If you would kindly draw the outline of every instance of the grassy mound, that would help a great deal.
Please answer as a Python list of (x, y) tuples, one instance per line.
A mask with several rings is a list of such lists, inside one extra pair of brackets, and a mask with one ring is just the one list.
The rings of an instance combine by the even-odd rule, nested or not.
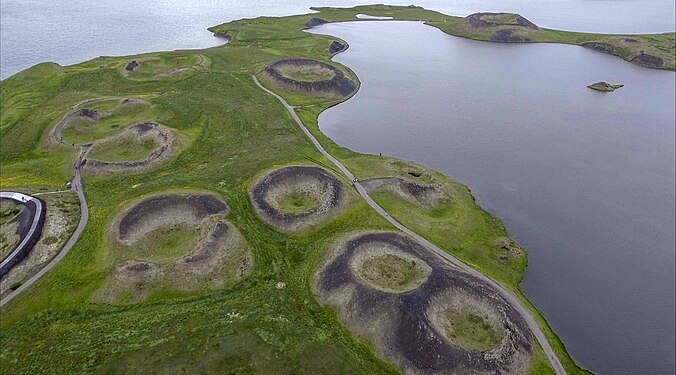
[(358, 276), (364, 281), (377, 289), (395, 292), (405, 292), (415, 289), (423, 283), (427, 278), (431, 270), (428, 266), (416, 258), (408, 257), (397, 254), (385, 253), (387, 254), (367, 257), (361, 261), (361, 264), (356, 267)]
[(256, 212), (262, 219), (275, 228), (284, 232), (300, 232), (320, 226), (338, 214), (347, 201), (347, 191), (341, 182), (332, 174), (322, 168), (305, 166), (292, 166), (275, 170), (260, 178), (250, 189), (250, 196)]
[[(335, 241), (330, 247), (313, 280), (313, 289), (320, 302), (336, 308), (342, 321), (352, 333), (369, 341), (382, 356), (398, 365), (404, 373), (424, 373), (430, 366), (443, 373), (489, 373), (493, 372), (516, 373), (526, 372), (540, 355), (533, 345), (532, 334), (519, 314), (488, 285), (450, 265), (415, 242), (399, 234), (388, 232), (369, 232), (344, 237)], [(487, 333), (478, 331), (476, 335), (466, 330), (475, 326), (457, 325), (463, 320), (455, 319), (452, 327), (464, 332), (454, 331), (454, 336), (447, 335), (448, 310), (466, 309), (484, 318), (496, 331), (504, 335), (488, 357), (474, 348), (486, 341)]]
[(218, 289), (231, 285), (248, 274), (253, 263), (241, 234), (224, 219), (228, 211), (227, 205), (215, 196), (208, 194), (168, 194), (146, 198), (126, 209), (115, 223), (112, 232), (115, 239), (111, 241), (111, 250), (116, 260), (114, 270), (93, 300), (110, 304), (125, 304), (139, 302), (154, 294), (171, 291), (186, 292), (202, 289)]
[(167, 162), (178, 153), (181, 141), (177, 139), (180, 134), (165, 126), (150, 122), (144, 122), (130, 126), (114, 136), (96, 141), (87, 151), (84, 162), (85, 171), (97, 173), (137, 172), (154, 167)]
[(88, 155), (92, 159), (102, 160), (114, 162), (138, 160), (145, 158), (160, 145), (155, 139), (146, 139), (140, 142), (135, 142), (131, 139), (116, 139), (116, 140), (102, 144), (91, 150)]
[(150, 56), (132, 60), (121, 66), (120, 71), (127, 78), (135, 80), (162, 80), (182, 77), (189, 73), (194, 73), (202, 71), (210, 65), (210, 61), (205, 55), (183, 54), (179, 52), (175, 52), (162, 56)]
[[(110, 137), (118, 133), (135, 122), (141, 122), (145, 119), (158, 117), (157, 110), (146, 102), (139, 101), (132, 105), (124, 104), (119, 100), (115, 100), (116, 104), (112, 109), (104, 110), (99, 110), (87, 108), (83, 108), (77, 111), (71, 116), (65, 119), (61, 133), (64, 139), (68, 142), (78, 144), (83, 144), (92, 143), (102, 139)], [(100, 108), (109, 108), (109, 100), (100, 104)]]
[(274, 62), (266, 66), (261, 75), (264, 80), (275, 86), (283, 89), (321, 97), (334, 97), (338, 98), (348, 96), (356, 90), (357, 86), (353, 80), (347, 76), (339, 69), (327, 63), (321, 61), (310, 59), (283, 59)]
[(463, 313), (450, 309), (443, 312), (443, 318), (446, 322), (444, 325), (446, 337), (453, 343), (463, 348), (474, 351), (485, 352), (497, 347), (501, 342), (504, 332), (497, 331), (481, 317), (472, 313)]

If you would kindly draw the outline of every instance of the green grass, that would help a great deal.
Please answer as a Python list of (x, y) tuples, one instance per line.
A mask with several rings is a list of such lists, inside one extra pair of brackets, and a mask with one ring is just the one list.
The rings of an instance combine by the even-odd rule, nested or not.
[[(398, 370), (377, 356), (368, 343), (352, 336), (332, 310), (318, 305), (310, 289), (310, 280), (325, 250), (334, 238), (362, 230), (392, 230), (391, 226), (356, 196), (334, 220), (314, 230), (290, 236), (276, 232), (257, 217), (246, 192), (260, 172), (291, 164), (315, 164), (340, 174), (311, 144), (278, 101), (255, 86), (250, 77), (272, 61), (286, 57), (306, 57), (328, 62), (354, 77), (348, 68), (331, 62), (328, 47), (335, 38), (301, 32), (303, 26), (312, 16), (332, 21), (356, 20), (356, 13), (423, 20), (452, 34), (453, 17), (415, 7), (366, 6), (349, 9), (321, 9), (319, 14), (237, 21), (211, 28), (215, 32), (229, 34), (233, 40), (225, 46), (198, 51), (165, 52), (125, 57), (102, 57), (66, 68), (45, 62), (0, 82), (0, 188), (38, 186), (60, 191), (72, 175), (77, 149), (47, 143), (51, 128), (76, 104), (91, 98), (120, 96), (142, 98), (152, 103), (116, 111), (96, 124), (77, 124), (64, 132), (65, 139), (77, 143), (110, 137), (136, 121), (154, 120), (191, 137), (192, 141), (171, 162), (143, 173), (85, 177), (85, 190), (91, 218), (80, 240), (61, 263), (0, 312), (0, 373), (77, 373), (172, 372), (277, 373), (337, 373), (393, 374)], [(248, 278), (221, 290), (200, 290), (189, 293), (160, 290), (141, 303), (117, 306), (95, 303), (94, 296), (104, 287), (115, 263), (128, 258), (109, 242), (112, 223), (123, 208), (141, 196), (181, 189), (208, 191), (220, 197), (231, 207), (227, 219), (241, 232), (253, 253), (254, 267)], [(476, 205), (466, 187), (435, 171), (432, 176), (447, 185), (449, 198), (444, 205), (425, 211), (384, 192), (373, 197), (399, 220), (517, 293), (534, 313), (570, 374), (586, 373), (575, 365), (560, 341), (518, 287), (527, 263), (526, 254), (501, 263), (494, 239), (507, 236), (501, 223)], [(282, 93), (291, 103), (305, 106), (297, 112), (320, 141), (360, 178), (397, 175), (408, 179), (406, 170), (426, 168), (390, 158), (358, 154), (336, 145), (317, 129), (317, 115), (340, 100)], [(175, 257), (193, 244), (190, 234), (179, 229), (157, 244), (161, 257)], [(553, 373), (540, 349), (534, 351), (532, 374)], [(197, 63), (201, 54), (209, 61), (202, 67), (158, 80), (157, 74)], [(661, 36), (640, 36), (649, 45), (669, 49), (669, 39)], [(590, 40), (586, 37), (544, 30), (542, 38)], [(135, 75), (122, 71), (128, 61), (150, 58)], [(107, 101), (94, 106), (100, 110), (113, 111), (115, 104)], [(287, 284), (281, 291), (274, 287), (279, 281)]]
[(92, 159), (114, 162), (142, 160), (146, 158), (149, 154), (159, 146), (158, 143), (151, 139), (146, 139), (140, 142), (136, 142), (131, 139), (126, 138), (99, 144), (93, 148), (87, 156)]
[(8, 199), (0, 199), (0, 225), (2, 225), (13, 219), (16, 215), (20, 213), (22, 209), (22, 206), (12, 200)]
[(200, 64), (200, 55), (175, 52), (161, 55), (150, 54), (135, 60), (142, 65), (132, 72), (125, 71), (126, 63), (120, 64), (120, 68), (128, 78), (138, 80), (158, 80), (170, 78), (175, 78), (195, 71), (202, 68), (202, 65), (207, 65), (206, 61)]
[(297, 71), (291, 70), (289, 71), (284, 71), (283, 75), (294, 80), (299, 81), (314, 82), (316, 81), (329, 80), (335, 76), (335, 73), (327, 70), (299, 70)]
[(153, 230), (132, 246), (114, 246), (113, 251), (119, 254), (119, 259), (132, 259), (143, 260), (160, 263), (166, 263), (171, 264), (176, 260), (196, 250), (200, 237), (200, 229), (192, 226), (184, 225), (175, 225), (173, 226), (166, 226)]
[(479, 316), (471, 313), (461, 312), (450, 309), (441, 313), (447, 338), (452, 342), (461, 347), (470, 350), (484, 352), (496, 347), (500, 344), (505, 332), (498, 332)]
[(282, 211), (293, 214), (298, 213), (305, 212), (309, 211), (318, 206), (320, 202), (316, 196), (302, 192), (293, 192), (295, 193), (286, 194), (282, 196), (278, 199), (278, 203)]
[(507, 25), (516, 25), (517, 23), (517, 14), (506, 13), (504, 14), (487, 15), (482, 17), (483, 20), (495, 23)]
[(388, 290), (402, 291), (410, 289), (410, 286), (418, 281), (422, 276), (422, 270), (416, 265), (415, 261), (406, 260), (396, 256), (389, 254), (387, 255), (370, 258), (364, 261), (358, 270), (360, 277), (369, 283)]
[(154, 120), (158, 117), (158, 113), (150, 106), (138, 105), (113, 110), (110, 116), (105, 116), (97, 121), (93, 121), (88, 119), (76, 119), (69, 122), (64, 128), (62, 132), (63, 139), (72, 143), (79, 144), (90, 143), (116, 134), (128, 127), (138, 122)]

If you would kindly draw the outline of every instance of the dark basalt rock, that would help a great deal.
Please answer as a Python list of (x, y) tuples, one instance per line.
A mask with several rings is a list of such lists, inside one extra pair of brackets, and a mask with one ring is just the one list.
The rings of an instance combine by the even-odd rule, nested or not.
[(329, 47), (329, 51), (334, 54), (337, 53), (341, 52), (345, 50), (347, 46), (344, 44), (337, 41), (332, 41), (332, 42)]
[(119, 224), (119, 238), (124, 241), (129, 237), (129, 233), (138, 225), (143, 225), (144, 221), (151, 220), (156, 215), (162, 215), (165, 208), (174, 206), (193, 211), (195, 217), (202, 219), (208, 216), (227, 213), (228, 207), (226, 204), (215, 196), (208, 194), (203, 195), (169, 195), (157, 196), (146, 199), (138, 203), (125, 214)]
[(656, 68), (662, 67), (664, 63), (663, 59), (656, 56), (644, 53), (642, 50), (637, 56), (632, 59), (632, 62), (638, 63), (639, 65), (647, 67)]
[(201, 244), (200, 248), (197, 253), (184, 258), (185, 263), (196, 263), (210, 258), (215, 253), (223, 247), (230, 230), (229, 226), (220, 220), (209, 233), (207, 241)]
[(523, 38), (519, 35), (515, 33), (511, 30), (503, 29), (505, 30), (499, 30), (492, 34), (489, 41), (496, 42), (503, 42), (512, 43), (528, 41), (531, 40), (527, 38)]
[(96, 119), (98, 118), (100, 113), (94, 110), (89, 109), (85, 108), (82, 108), (75, 113), (75, 117), (76, 116), (86, 117), (92, 119)]
[(312, 18), (305, 24), (305, 28), (310, 28), (328, 23), (329, 22), (325, 20), (320, 18)]
[(157, 128), (158, 124), (149, 122), (143, 122), (145, 123), (141, 123), (131, 126), (140, 134), (147, 132), (155, 128)]
[(125, 70), (131, 72), (136, 70), (140, 65), (136, 60), (132, 60), (134, 61), (131, 61), (126, 65)]
[(612, 45), (608, 43), (596, 42), (585, 42), (580, 45), (592, 49), (596, 51), (611, 54), (615, 54), (615, 47)]
[[(495, 290), (480, 280), (449, 265), (411, 239), (395, 233), (371, 233), (356, 236), (341, 245), (337, 256), (320, 268), (314, 279), (313, 290), (321, 303), (333, 305), (338, 308), (341, 319), (353, 333), (371, 341), (378, 351), (409, 374), (507, 374), (518, 373), (533, 349), (533, 337), (525, 321)], [(453, 344), (444, 339), (444, 334), (436, 329), (428, 313), (431, 305), (448, 298), (447, 291), (455, 291), (455, 295), (462, 295), (490, 306), (491, 314), (496, 314), (506, 335), (499, 347), (487, 352), (472, 351)], [(405, 293), (391, 293), (382, 291), (361, 282), (350, 266), (354, 256), (372, 247), (387, 246), (420, 259), (432, 268), (432, 272), (425, 282), (416, 289)]]
[(134, 263), (127, 266), (126, 267), (127, 270), (134, 272), (143, 272), (148, 270), (151, 268), (150, 264), (143, 262), (139, 262), (141, 263)]

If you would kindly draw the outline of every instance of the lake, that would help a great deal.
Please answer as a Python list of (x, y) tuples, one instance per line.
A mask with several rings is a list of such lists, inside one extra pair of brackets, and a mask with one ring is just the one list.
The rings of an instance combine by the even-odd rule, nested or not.
[[(102, 55), (123, 55), (166, 50), (213, 47), (224, 42), (205, 30), (210, 26), (236, 19), (266, 15), (274, 16), (309, 13), (309, 6), (352, 6), (364, 2), (356, 0), (297, 0), (281, 2), (272, 0), (242, 1), (224, 0), (189, 0), (185, 1), (165, 0), (105, 0), (97, 1), (75, 0), (59, 1), (37, 0), (1, 0), (0, 10), (0, 78), (3, 79), (21, 70), (44, 61), (53, 61), (63, 65), (73, 64)], [(463, 16), (480, 11), (517, 11), (544, 27), (581, 31), (616, 33), (644, 33), (674, 31), (674, 0), (549, 0), (532, 1), (518, 0), (460, 0), (452, 2), (444, 0), (419, 0), (416, 4), (450, 14)], [(389, 4), (409, 5), (411, 0), (389, 0)]]
[[(399, 157), (432, 166), (469, 185), (480, 205), (503, 220), (510, 234), (529, 251), (529, 265), (522, 287), (563, 340), (573, 357), (583, 366), (601, 374), (674, 374), (674, 299), (674, 227), (675, 73), (637, 67), (620, 59), (575, 46), (548, 44), (516, 45), (485, 43), (453, 37), (417, 22), (374, 21), (323, 25), (312, 31), (339, 37), (350, 43), (350, 49), (334, 58), (353, 69), (363, 83), (355, 97), (319, 115), (320, 129), (340, 145), (358, 151)], [(592, 91), (585, 86), (600, 79), (626, 86), (611, 94)]]

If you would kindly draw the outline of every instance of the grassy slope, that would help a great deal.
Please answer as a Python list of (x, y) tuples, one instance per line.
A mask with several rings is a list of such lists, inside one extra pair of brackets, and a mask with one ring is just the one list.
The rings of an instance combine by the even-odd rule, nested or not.
[[(378, 6), (335, 10), (323, 9), (321, 14), (238, 21), (212, 28), (213, 32), (226, 33), (234, 40), (227, 46), (198, 51), (210, 60), (209, 67), (166, 79), (127, 77), (120, 72), (131, 58), (101, 58), (66, 68), (46, 62), (2, 81), (0, 137), (2, 176), (0, 188), (40, 185), (60, 188), (71, 176), (75, 150), (47, 144), (44, 139), (53, 125), (76, 103), (90, 98), (121, 95), (144, 98), (152, 103), (158, 121), (197, 138), (170, 164), (146, 173), (113, 177), (87, 177), (86, 192), (91, 209), (90, 223), (78, 244), (62, 263), (1, 312), (0, 327), (0, 371), (70, 373), (103, 370), (113, 373), (142, 368), (146, 372), (212, 371), (218, 367), (234, 372), (274, 373), (293, 367), (297, 373), (391, 373), (397, 370), (375, 356), (366, 343), (354, 338), (341, 326), (334, 312), (318, 305), (309, 289), (309, 280), (325, 246), (337, 235), (361, 229), (389, 229), (388, 224), (356, 198), (334, 222), (304, 235), (288, 236), (276, 232), (255, 217), (246, 191), (253, 178), (262, 170), (289, 163), (329, 165), (296, 127), (282, 106), (255, 86), (249, 76), (274, 59), (287, 56), (303, 56), (328, 60), (331, 38), (299, 31), (313, 15), (332, 21), (355, 20), (354, 14), (391, 15), (398, 19), (423, 19), (432, 24), (455, 18), (417, 8), (397, 8)], [(256, 265), (250, 277), (232, 288), (210, 293), (156, 295), (142, 304), (120, 307), (91, 304), (91, 298), (111, 270), (111, 256), (106, 256), (106, 232), (111, 219), (126, 204), (141, 195), (171, 189), (204, 189), (222, 196), (232, 209), (228, 219), (241, 231), (253, 250)], [(496, 250), (489, 248), (495, 238), (506, 235), (501, 223), (475, 205), (467, 188), (438, 173), (437, 177), (454, 186), (455, 207), (432, 213), (416, 209), (384, 193), (374, 197), (402, 221), (516, 292), (528, 303), (518, 287), (526, 265), (525, 257), (506, 263), (496, 262)], [(291, 102), (307, 105), (298, 113), (326, 146), (361, 178), (392, 174), (393, 159), (354, 153), (334, 144), (317, 130), (317, 115), (336, 101), (318, 100), (300, 95), (285, 95)], [(583, 373), (567, 355), (563, 346), (538, 313), (538, 318), (570, 373)], [(164, 61), (196, 61), (198, 52), (178, 51), (137, 56), (133, 59), (158, 56)], [(450, 225), (462, 222), (452, 238), (424, 228), (425, 219)], [(546, 373), (552, 371), (541, 356), (531, 373)], [(282, 291), (274, 288), (278, 280), (288, 285)]]

